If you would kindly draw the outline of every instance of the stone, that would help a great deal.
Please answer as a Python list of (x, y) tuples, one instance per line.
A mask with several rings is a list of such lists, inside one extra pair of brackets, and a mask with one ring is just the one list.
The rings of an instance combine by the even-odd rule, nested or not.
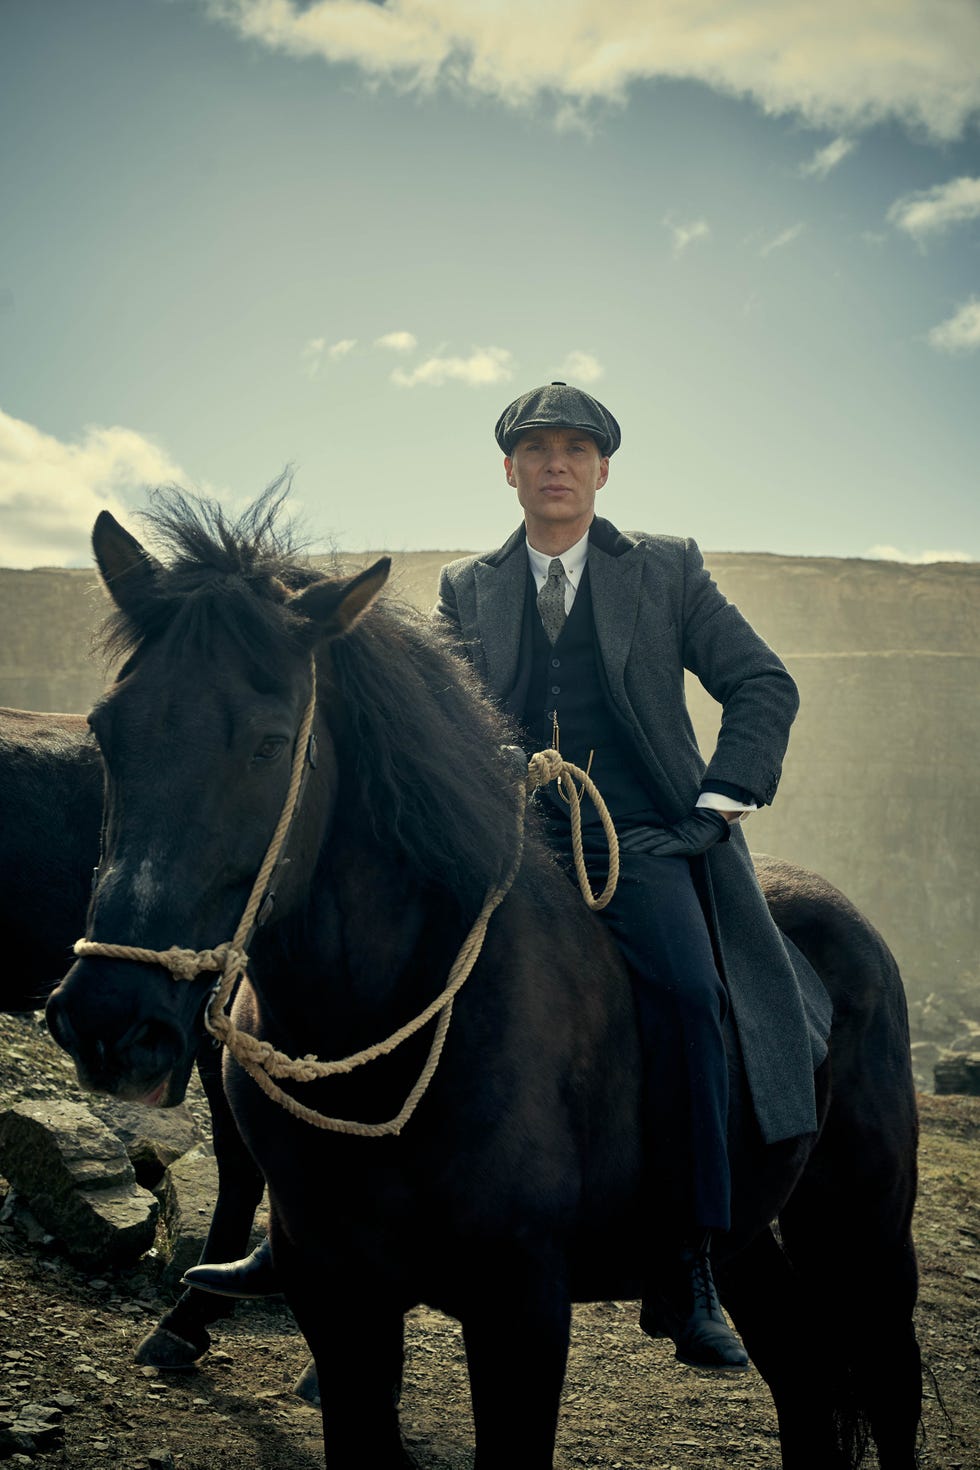
[(0, 1168), (44, 1228), (60, 1240), (73, 1263), (88, 1270), (132, 1263), (153, 1244), (158, 1206), (153, 1196), (136, 1183), (133, 1167), (121, 1142), (84, 1104), (66, 1101), (22, 1102), (0, 1112)]
[(167, 1167), (202, 1141), (202, 1134), (185, 1103), (174, 1108), (154, 1109), (104, 1096), (92, 1096), (87, 1099), (89, 1107), (123, 1144), (133, 1165), (137, 1182), (151, 1190), (159, 1184)]
[(218, 1190), (217, 1164), (212, 1151), (202, 1144), (184, 1155), (167, 1169), (161, 1189), (164, 1249), (169, 1259), (163, 1278), (170, 1284), (177, 1286), (185, 1270), (199, 1262), (210, 1225)]
[(980, 1052), (969, 1053), (958, 1052), (944, 1054), (935, 1065), (934, 1073), (936, 1093), (941, 1095), (960, 1094), (980, 1096)]

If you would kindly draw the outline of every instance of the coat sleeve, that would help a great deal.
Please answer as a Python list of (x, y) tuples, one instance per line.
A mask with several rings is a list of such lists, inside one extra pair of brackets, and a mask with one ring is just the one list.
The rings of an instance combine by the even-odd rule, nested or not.
[(441, 569), (436, 603), (431, 612), (430, 616), (433, 623), (447, 639), (456, 654), (470, 661), (468, 649), (463, 638), (456, 593), (450, 573), (450, 566), (445, 566)]
[(797, 687), (783, 664), (732, 603), (724, 597), (705, 568), (698, 546), (689, 539), (685, 544), (683, 616), (683, 659), (685, 667), (696, 675), (710, 695), (722, 705), (722, 719), (717, 744), (704, 776), (704, 782), (737, 787), (752, 793), (759, 805), (770, 804), (776, 791), (791, 727), (799, 706)]

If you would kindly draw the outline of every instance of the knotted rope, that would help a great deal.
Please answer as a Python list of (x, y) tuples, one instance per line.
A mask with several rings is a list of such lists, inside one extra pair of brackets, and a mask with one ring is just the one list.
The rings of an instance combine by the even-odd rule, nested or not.
[[(619, 859), (616, 832), (604, 802), (587, 773), (563, 759), (557, 750), (544, 750), (530, 757), (526, 779), (519, 783), (516, 851), (504, 880), (488, 891), (482, 907), (458, 953), (443, 991), (418, 1015), (385, 1040), (339, 1060), (321, 1061), (313, 1054), (294, 1059), (237, 1027), (225, 1009), (239, 980), (247, 972), (248, 946), (256, 927), (259, 908), (298, 807), (308, 769), (306, 762), (316, 701), (315, 666), (311, 696), (297, 739), (289, 787), (280, 818), (233, 939), (229, 943), (197, 952), (176, 947), (163, 951), (79, 939), (73, 948), (77, 956), (121, 959), (164, 966), (177, 980), (192, 980), (208, 970), (222, 972), (205, 1009), (205, 1027), (225, 1046), (259, 1087), (293, 1116), (321, 1129), (362, 1137), (381, 1137), (399, 1134), (416, 1109), (438, 1066), (451, 1020), (453, 1002), (479, 958), (491, 916), (510, 891), (523, 859), (525, 807), (534, 789), (558, 780), (570, 804), (574, 860), (581, 893), (589, 907), (598, 911), (610, 901), (618, 881)], [(281, 1088), (274, 1079), (309, 1082), (347, 1073), (390, 1053), (438, 1016), (437, 1024), (425, 1065), (396, 1117), (374, 1124), (328, 1116), (304, 1105)], [(596, 806), (609, 844), (609, 874), (600, 896), (592, 895), (582, 849), (580, 799), (574, 784), (577, 779)]]

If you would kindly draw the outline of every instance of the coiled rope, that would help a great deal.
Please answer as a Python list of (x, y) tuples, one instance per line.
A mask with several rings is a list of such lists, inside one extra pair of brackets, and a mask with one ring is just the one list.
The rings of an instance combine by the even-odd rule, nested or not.
[[(297, 736), (289, 785), (280, 817), (233, 939), (212, 949), (194, 951), (175, 947), (161, 951), (80, 939), (74, 946), (75, 956), (117, 959), (161, 965), (177, 980), (193, 980), (203, 972), (221, 972), (205, 1010), (205, 1024), (267, 1095), (295, 1117), (318, 1128), (364, 1138), (398, 1135), (415, 1111), (438, 1066), (451, 1020), (453, 1003), (481, 953), (490, 918), (510, 890), (522, 863), (526, 804), (534, 790), (555, 780), (569, 802), (574, 863), (582, 897), (592, 910), (605, 908), (615, 892), (619, 869), (618, 841), (607, 807), (588, 774), (549, 748), (530, 757), (526, 778), (517, 784), (517, 839), (514, 859), (504, 879), (488, 891), (481, 909), (454, 961), (445, 988), (422, 1012), (383, 1041), (339, 1060), (321, 1061), (313, 1054), (294, 1059), (237, 1027), (226, 1009), (238, 982), (247, 972), (248, 950), (268, 886), (297, 811), (309, 768), (307, 762), (316, 703), (316, 665), (311, 661), (311, 696)], [(426, 1063), (396, 1117), (374, 1124), (332, 1117), (309, 1108), (281, 1088), (275, 1079), (309, 1082), (347, 1073), (390, 1053), (437, 1016), (437, 1023)], [(596, 805), (609, 846), (609, 875), (600, 896), (592, 895), (582, 847), (580, 797), (575, 781)]]

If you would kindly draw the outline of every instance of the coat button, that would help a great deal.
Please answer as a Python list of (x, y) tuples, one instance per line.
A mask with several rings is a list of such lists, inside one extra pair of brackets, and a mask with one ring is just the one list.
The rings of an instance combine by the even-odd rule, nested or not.
[(554, 684), (551, 688), (551, 693), (555, 695), (559, 694), (561, 691), (560, 686)]
[(551, 666), (556, 669), (560, 667), (560, 662), (561, 662), (559, 658), (553, 658), (551, 661)]

